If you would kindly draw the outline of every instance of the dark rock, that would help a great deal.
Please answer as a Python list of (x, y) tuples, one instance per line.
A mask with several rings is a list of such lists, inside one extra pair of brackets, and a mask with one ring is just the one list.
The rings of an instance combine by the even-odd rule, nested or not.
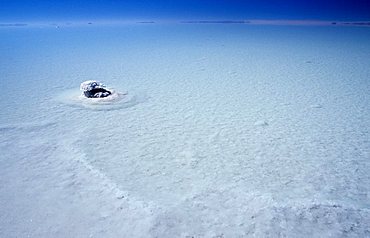
[(110, 96), (112, 93), (110, 90), (106, 89), (105, 85), (97, 81), (86, 81), (80, 84), (80, 90), (83, 91), (85, 97), (90, 98), (102, 98)]
[(89, 91), (84, 91), (84, 95), (89, 98), (103, 98), (108, 96), (111, 95), (111, 92), (103, 88), (96, 88), (94, 89), (93, 89)]

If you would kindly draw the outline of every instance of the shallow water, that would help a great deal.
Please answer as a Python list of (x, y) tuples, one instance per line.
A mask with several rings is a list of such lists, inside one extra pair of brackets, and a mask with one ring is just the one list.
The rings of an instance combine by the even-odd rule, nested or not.
[[(298, 237), (325, 236), (368, 236), (370, 217), (370, 133), (370, 60), (370, 32), (368, 28), (344, 27), (325, 27), (263, 26), (203, 24), (163, 25), (152, 24), (108, 27), (22, 28), (0, 28), (0, 80), (5, 87), (1, 95), (0, 144), (2, 155), (0, 198), (2, 237), (31, 236), (35, 237), (96, 236), (116, 237), (123, 233), (141, 237), (216, 236)], [(99, 107), (67, 101), (70, 95), (76, 96), (80, 83), (89, 79), (98, 80), (120, 91), (129, 93), (131, 101)]]

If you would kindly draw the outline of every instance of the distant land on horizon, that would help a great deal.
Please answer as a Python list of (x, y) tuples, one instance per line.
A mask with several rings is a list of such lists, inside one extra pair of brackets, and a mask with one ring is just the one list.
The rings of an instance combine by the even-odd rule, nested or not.
[(90, 21), (57, 21), (23, 22), (0, 22), (0, 27), (25, 27), (30, 26), (43, 27), (47, 26), (60, 27), (76, 26), (93, 25), (113, 25), (136, 24), (159, 24), (163, 23), (170, 24), (235, 24), (258, 25), (283, 25), (290, 26), (288, 25), (297, 26), (340, 26), (357, 26), (370, 27), (370, 21), (334, 21), (312, 20), (274, 20), (256, 19), (251, 20), (189, 20), (183, 21), (179, 20), (175, 21), (157, 21), (147, 20), (135, 21), (113, 20), (108, 21), (104, 20)]

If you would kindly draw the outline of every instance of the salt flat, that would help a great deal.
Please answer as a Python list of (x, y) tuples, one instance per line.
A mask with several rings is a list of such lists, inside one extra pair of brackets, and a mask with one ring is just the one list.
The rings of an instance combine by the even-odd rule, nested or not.
[[(0, 140), (0, 228), (0, 237), (317, 237), (370, 237), (370, 133), (370, 44), (369, 28), (324, 26), (266, 26), (207, 24), (136, 24), (118, 26), (91, 26), (0, 29), (0, 78), (4, 88), (1, 95)], [(130, 95), (130, 100), (104, 105), (87, 105), (69, 99), (77, 94), (80, 83), (89, 79), (98, 80)]]

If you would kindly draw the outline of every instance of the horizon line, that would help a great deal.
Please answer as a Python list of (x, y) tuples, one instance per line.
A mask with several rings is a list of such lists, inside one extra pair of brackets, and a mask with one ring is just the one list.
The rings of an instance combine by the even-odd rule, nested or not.
[(257, 25), (265, 25), (298, 26), (359, 26), (370, 27), (370, 20), (361, 21), (357, 20), (353, 21), (333, 20), (319, 20), (311, 19), (313, 20), (290, 19), (251, 19), (229, 20), (167, 20), (134, 19), (128, 20), (115, 19), (109, 20), (99, 19), (97, 20), (53, 20), (31, 21), (6, 21), (0, 20), (0, 27), (24, 27), (28, 26), (41, 27), (51, 26), (58, 27), (79, 26), (90, 25), (111, 25), (134, 24), (234, 24)]

